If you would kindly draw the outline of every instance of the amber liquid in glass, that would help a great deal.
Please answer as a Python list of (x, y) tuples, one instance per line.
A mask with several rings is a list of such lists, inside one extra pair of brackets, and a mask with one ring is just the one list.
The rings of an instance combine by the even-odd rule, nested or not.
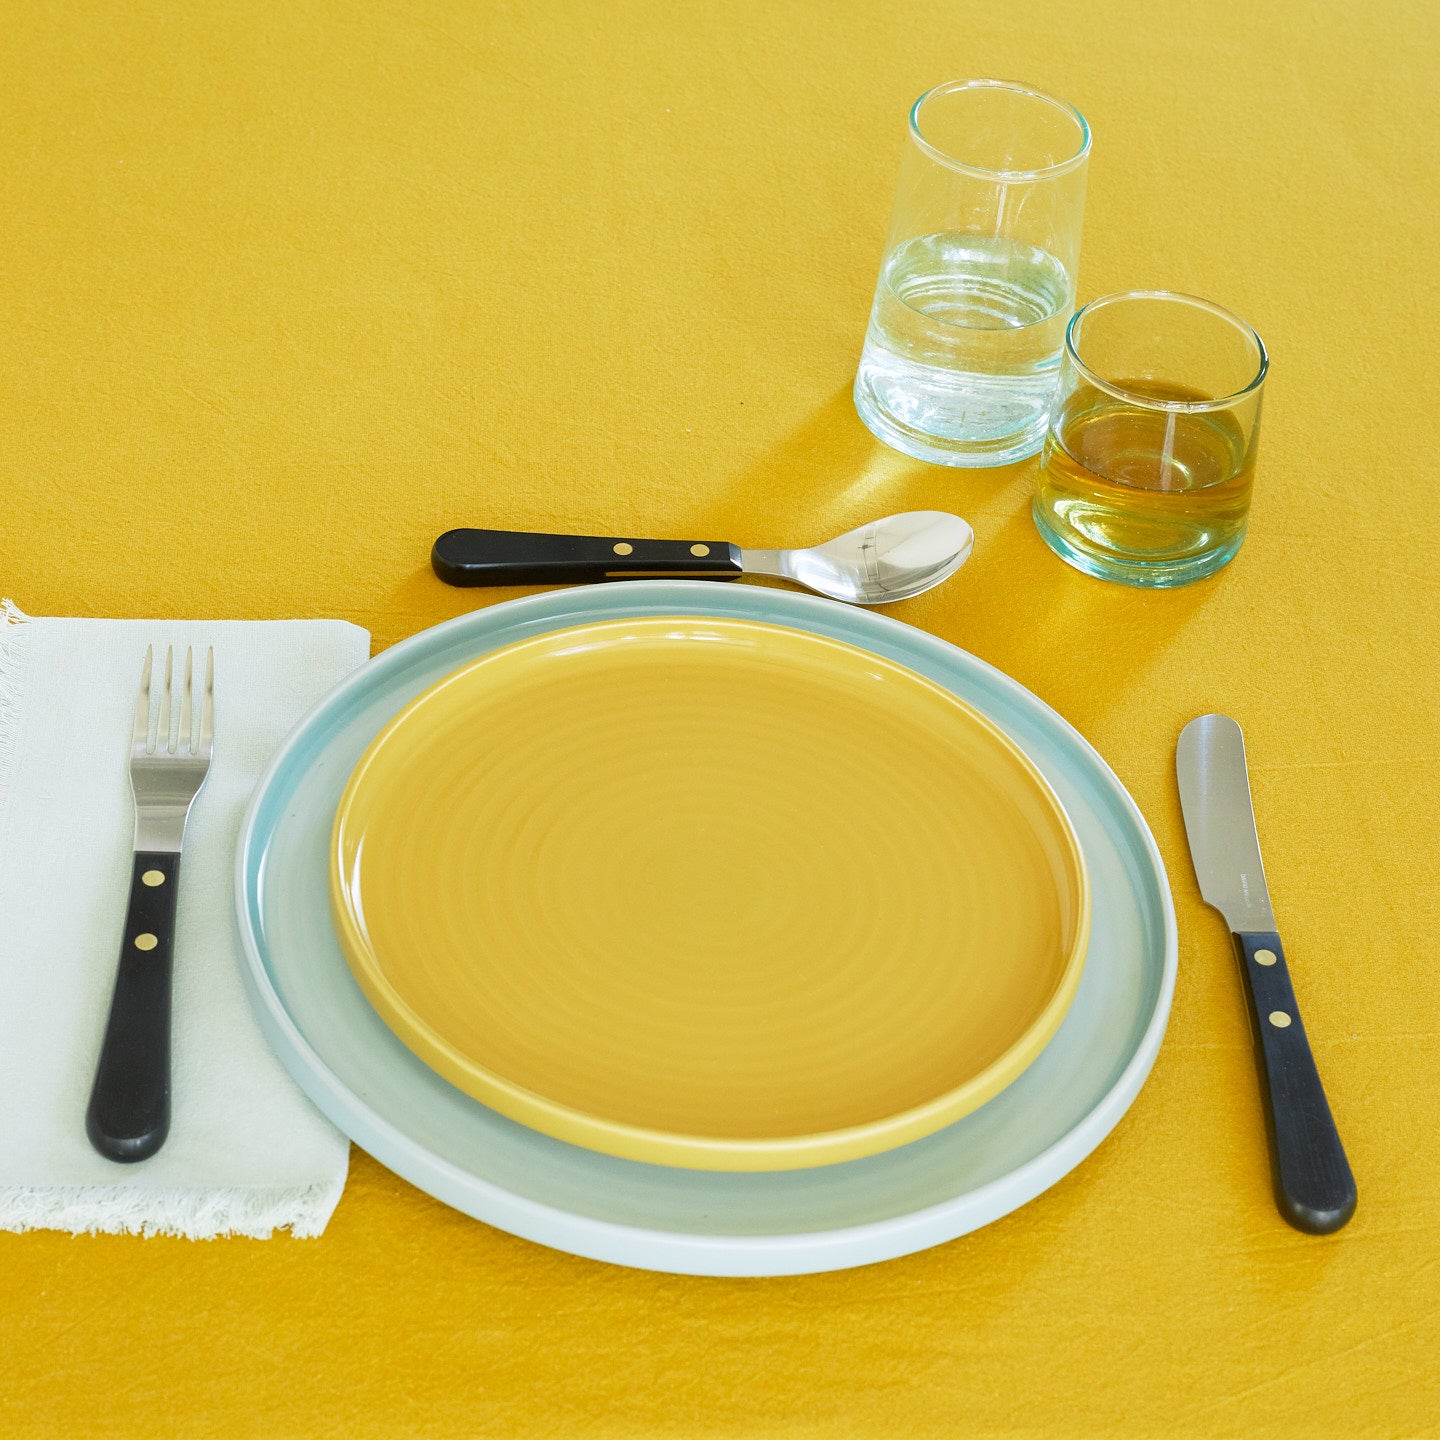
[[(1128, 570), (1136, 583), (1162, 583), (1165, 572), (1190, 570), (1213, 556), (1220, 564), (1236, 551), (1244, 534), (1253, 482), (1254, 454), (1234, 416), (1224, 411), (1188, 412), (1143, 410), (1083, 383), (1065, 400), (1048, 433), (1035, 503), (1038, 521), (1066, 548), (1098, 573)], [(1144, 380), (1123, 380), (1115, 386), (1148, 399), (1195, 402), (1209, 398), (1196, 390)]]

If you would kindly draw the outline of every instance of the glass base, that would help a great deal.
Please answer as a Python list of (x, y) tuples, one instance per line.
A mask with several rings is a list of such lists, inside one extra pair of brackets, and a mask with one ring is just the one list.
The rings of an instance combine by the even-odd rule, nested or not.
[(895, 450), (925, 462), (955, 467), (978, 468), (1008, 465), (1038, 455), (1044, 442), (1048, 417), (1043, 411), (1035, 423), (1016, 434), (980, 440), (967, 440), (929, 434), (906, 424), (882, 408), (865, 380), (863, 369), (854, 386), (854, 403), (859, 417), (876, 437)]
[(1207, 552), (1175, 559), (1124, 559), (1086, 547), (1072, 532), (1063, 532), (1050, 525), (1047, 512), (1037, 503), (1032, 505), (1032, 516), (1039, 535), (1051, 550), (1073, 568), (1099, 579), (1141, 588), (1174, 588), (1208, 577), (1224, 567), (1238, 553), (1245, 535), (1243, 529), (1224, 545)]

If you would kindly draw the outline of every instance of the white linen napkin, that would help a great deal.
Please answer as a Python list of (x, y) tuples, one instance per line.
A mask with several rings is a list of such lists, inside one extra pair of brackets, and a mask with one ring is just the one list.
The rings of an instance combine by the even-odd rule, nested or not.
[[(317, 700), (368, 657), (368, 632), (339, 621), (200, 622), (27, 619), (6, 600), (0, 618), (0, 1228), (261, 1237), (287, 1225), (295, 1236), (319, 1235), (339, 1200), (348, 1169), (348, 1143), (297, 1089), (261, 1036), (241, 986), (232, 895), (235, 842), (250, 792), (289, 730)], [(215, 735), (213, 765), (191, 811), (180, 877), (173, 1000), (172, 1125), (163, 1149), (149, 1160), (125, 1166), (99, 1157), (85, 1137), (85, 1113), (113, 986), (130, 883), (133, 812), (128, 776), (129, 735), (145, 648), (156, 645), (158, 676), (167, 644), (215, 649)]]

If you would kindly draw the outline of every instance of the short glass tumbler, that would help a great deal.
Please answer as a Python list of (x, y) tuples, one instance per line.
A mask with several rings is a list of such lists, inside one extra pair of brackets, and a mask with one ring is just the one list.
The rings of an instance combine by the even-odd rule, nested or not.
[(919, 98), (911, 111), (895, 205), (854, 390), (857, 413), (882, 441), (916, 458), (953, 466), (998, 466), (1035, 454), (1041, 447), (1055, 386), (1064, 329), (1073, 309), (1090, 141), (1089, 126), (1074, 107), (1034, 89), (997, 80), (963, 80), (940, 85)]
[(1268, 357), (1254, 328), (1218, 305), (1192, 296), (1160, 291), (1137, 291), (1098, 298), (1077, 312), (1067, 329), (1060, 381), (1033, 505), (1033, 517), (1042, 539), (1068, 563), (1093, 576), (1138, 586), (1169, 588), (1212, 574), (1236, 555), (1246, 534)]

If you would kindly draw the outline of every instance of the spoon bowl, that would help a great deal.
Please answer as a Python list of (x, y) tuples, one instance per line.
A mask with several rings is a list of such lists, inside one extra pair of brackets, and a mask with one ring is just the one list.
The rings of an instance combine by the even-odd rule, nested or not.
[(833, 599), (861, 605), (887, 604), (913, 597), (948, 579), (967, 559), (973, 546), (973, 530), (962, 518), (941, 511), (904, 512), (867, 523), (809, 550), (741, 550), (743, 572), (781, 577)]

